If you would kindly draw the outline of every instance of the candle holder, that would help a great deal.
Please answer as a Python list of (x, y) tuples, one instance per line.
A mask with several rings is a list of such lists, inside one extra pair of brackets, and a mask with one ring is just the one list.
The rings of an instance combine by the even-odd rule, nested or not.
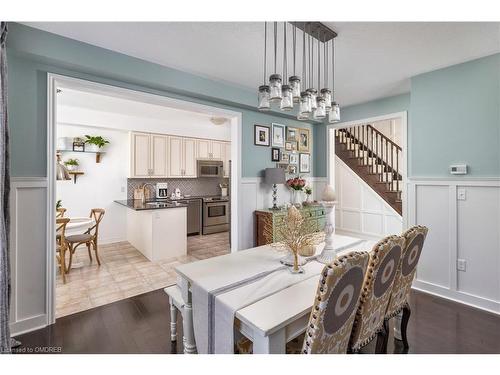
[(337, 252), (333, 245), (333, 236), (335, 231), (335, 227), (332, 220), (332, 212), (334, 212), (336, 201), (324, 201), (320, 203), (326, 209), (326, 222), (324, 230), (325, 236), (325, 245), (321, 253), (316, 260), (319, 262), (326, 264), (330, 264), (337, 256)]

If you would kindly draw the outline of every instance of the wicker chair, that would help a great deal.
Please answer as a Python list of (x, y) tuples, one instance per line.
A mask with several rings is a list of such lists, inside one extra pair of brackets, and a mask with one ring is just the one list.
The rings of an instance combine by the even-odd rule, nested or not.
[[(357, 310), (349, 343), (349, 352), (357, 353), (363, 347), (370, 343), (380, 332), (384, 330), (384, 320), (392, 290), (393, 284), (400, 261), (404, 244), (404, 238), (399, 236), (389, 236), (376, 244), (370, 253), (370, 260), (367, 272), (365, 278), (363, 290)], [(381, 348), (376, 347), (376, 353), (382, 352)]]
[(94, 219), (95, 224), (84, 233), (82, 234), (73, 235), (66, 237), (66, 241), (68, 242), (70, 250), (70, 257), (68, 270), (72, 269), (71, 268), (73, 256), (74, 253), (79, 246), (85, 244), (87, 248), (89, 257), (91, 263), (92, 261), (91, 246), (95, 253), (96, 259), (99, 267), (101, 264), (98, 254), (98, 231), (100, 223), (105, 213), (105, 209), (96, 208), (91, 210), (90, 217)]
[[(407, 337), (407, 327), (411, 311), (408, 301), (413, 280), (415, 276), (417, 266), (423, 248), (424, 242), (428, 232), (428, 228), (424, 226), (414, 226), (402, 234), (405, 239), (405, 246), (402, 254), (402, 258), (396, 274), (388, 307), (385, 316), (384, 326), (386, 332), (388, 332), (389, 320), (402, 312), (401, 325), (401, 338), (405, 349), (409, 348)], [(384, 352), (386, 352), (388, 335), (384, 337), (379, 338), (384, 341), (380, 344)]]
[(60, 270), (60, 272), (62, 277), (63, 283), (66, 283), (66, 273), (65, 254), (68, 249), (68, 244), (66, 240), (65, 233), (67, 223), (71, 220), (68, 218), (56, 218), (56, 230), (57, 234), (56, 239), (56, 257)]

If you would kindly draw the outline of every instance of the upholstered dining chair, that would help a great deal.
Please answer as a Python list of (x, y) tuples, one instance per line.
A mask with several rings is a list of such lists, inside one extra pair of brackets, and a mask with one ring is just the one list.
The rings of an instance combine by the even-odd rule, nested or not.
[(62, 277), (63, 283), (66, 283), (66, 271), (65, 258), (65, 254), (68, 249), (68, 245), (65, 236), (66, 226), (70, 219), (68, 218), (56, 218), (56, 231), (57, 235), (56, 240), (56, 257), (60, 270), (61, 275)]
[(74, 253), (79, 246), (85, 244), (87, 248), (89, 257), (91, 263), (92, 261), (91, 246), (95, 253), (96, 259), (99, 267), (101, 264), (98, 254), (98, 242), (99, 226), (102, 219), (105, 213), (105, 210), (100, 208), (91, 209), (90, 218), (94, 219), (95, 224), (84, 233), (82, 234), (73, 235), (66, 237), (66, 241), (67, 241), (69, 245), (70, 257), (68, 271), (71, 269), (72, 261)]
[[(384, 320), (398, 266), (400, 262), (405, 240), (399, 236), (389, 236), (377, 243), (369, 254), (370, 256), (368, 269), (364, 281), (363, 289), (355, 317), (352, 331), (349, 343), (349, 352), (356, 353), (363, 347), (370, 343), (384, 328)], [(376, 347), (376, 353), (382, 352), (382, 348)]]
[[(404, 232), (402, 236), (405, 240), (405, 245), (402, 254), (402, 258), (397, 271), (394, 282), (389, 303), (386, 311), (384, 323), (384, 330), (388, 333), (389, 325), (388, 323), (391, 318), (402, 313), (401, 324), (400, 329), (402, 341), (405, 349), (409, 348), (407, 337), (407, 327), (411, 311), (408, 301), (413, 280), (415, 276), (417, 266), (423, 248), (424, 242), (428, 232), (428, 227), (417, 225)], [(382, 340), (381, 347), (386, 353), (388, 334), (379, 338)]]

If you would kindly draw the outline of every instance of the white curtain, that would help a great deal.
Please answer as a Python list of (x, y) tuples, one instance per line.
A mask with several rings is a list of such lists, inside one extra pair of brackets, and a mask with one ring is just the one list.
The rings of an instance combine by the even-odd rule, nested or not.
[(11, 349), (9, 322), (10, 294), (10, 272), (9, 249), (9, 193), (10, 187), (9, 164), (9, 142), (7, 108), (7, 69), (6, 52), (7, 22), (0, 22), (0, 353), (10, 353)]

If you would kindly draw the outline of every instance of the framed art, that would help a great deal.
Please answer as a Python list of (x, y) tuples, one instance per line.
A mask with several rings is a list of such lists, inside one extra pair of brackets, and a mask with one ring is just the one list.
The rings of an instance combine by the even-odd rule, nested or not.
[(298, 150), (301, 151), (306, 152), (310, 152), (310, 130), (301, 128), (302, 129), (299, 129)]
[(264, 146), (269, 147), (270, 145), (270, 127), (256, 124), (255, 126), (254, 124), (254, 145), (260, 146)]
[(285, 144), (285, 150), (288, 151), (292, 151), (292, 142), (286, 141)]
[(286, 140), (292, 142), (296, 142), (298, 139), (298, 128), (291, 127), (287, 127)]
[(297, 151), (298, 147), (297, 148), (298, 142), (294, 141), (295, 142), (291, 142), (292, 146), (292, 151)]
[(299, 156), (299, 169), (300, 173), (310, 173), (310, 154), (306, 153), (300, 153)]
[(288, 174), (297, 174), (297, 166), (295, 165), (288, 165)]
[(298, 157), (299, 155), (295, 153), (291, 153), (289, 156), (289, 164), (292, 164), (297, 165), (299, 161), (299, 157)]
[(282, 148), (285, 147), (285, 125), (278, 124), (276, 123), (272, 123), (272, 146), (274, 147), (278, 147)]
[(281, 162), (287, 163), (288, 164), (290, 160), (290, 153), (286, 152), (282, 152), (281, 155)]
[(288, 169), (289, 164), (287, 163), (276, 163), (276, 167), (279, 168), (285, 169), (286, 172)]
[(272, 151), (272, 161), (279, 162), (280, 160), (280, 149), (278, 148), (274, 148), (273, 146)]

